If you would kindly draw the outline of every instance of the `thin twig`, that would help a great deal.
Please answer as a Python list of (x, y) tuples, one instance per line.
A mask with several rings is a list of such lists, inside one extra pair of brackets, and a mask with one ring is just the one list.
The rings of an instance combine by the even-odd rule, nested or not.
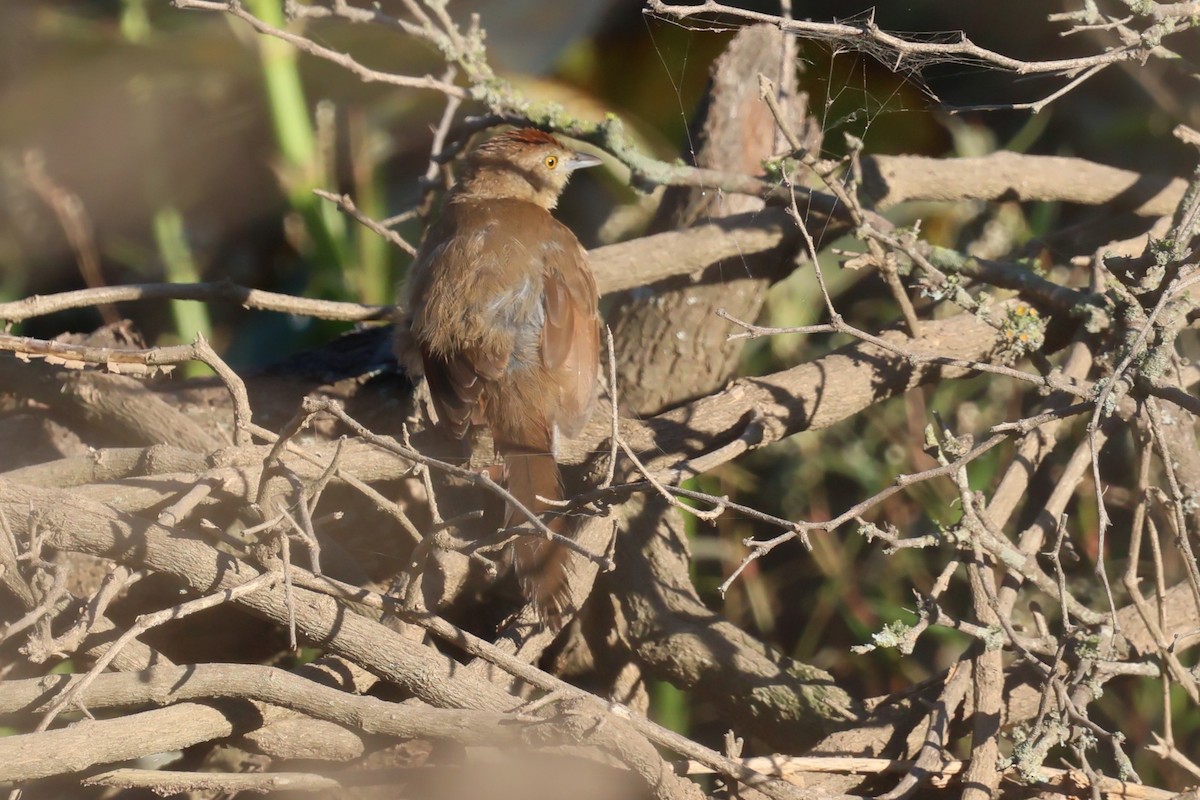
[(608, 371), (607, 389), (610, 403), (610, 449), (608, 463), (604, 479), (598, 488), (606, 489), (612, 486), (615, 476), (619, 443), (619, 425), (618, 410), (619, 406), (615, 349), (611, 327), (605, 325)]
[[(326, 412), (340, 421), (369, 443), (413, 462), (435, 468), (476, 485), (482, 485), (501, 497), (528, 520), (534, 529), (533, 535), (561, 544), (588, 559), (604, 572), (611, 571), (614, 567), (612, 560), (606, 556), (593, 553), (569, 537), (554, 532), (506, 489), (490, 477), (486, 471), (478, 472), (431, 458), (374, 433), (348, 415), (338, 402), (305, 398), (305, 408)], [(523, 535), (532, 534), (518, 531)]]
[(368, 216), (359, 210), (350, 195), (346, 194), (339, 195), (331, 192), (314, 188), (313, 193), (321, 198), (334, 203), (341, 211), (349, 215), (363, 226), (390, 242), (412, 256), (417, 255), (417, 249), (406, 241), (400, 234)]
[(543, 691), (597, 705), (602, 717), (611, 714), (625, 721), (656, 745), (666, 748), (759, 790), (774, 800), (811, 800), (811, 795), (798, 788), (775, 779), (766, 777), (755, 770), (659, 725), (620, 704), (604, 701), (538, 668), (500, 650), (494, 645), (431, 613), (414, 614), (401, 603), (389, 597), (325, 577), (318, 578), (297, 569), (297, 583), (309, 589), (354, 601), (368, 607), (391, 611), (401, 618), (421, 626), (443, 640), (475, 656), (495, 665), (509, 674)]
[(375, 306), (356, 303), (304, 298), (240, 286), (228, 281), (199, 283), (154, 283), (104, 287), (33, 296), (0, 304), (0, 320), (11, 324), (65, 310), (122, 302), (160, 299), (233, 302), (247, 308), (333, 320), (358, 322), (389, 319), (393, 312), (392, 306)]
[(279, 578), (278, 573), (266, 572), (231, 588), (195, 599), (161, 611), (142, 615), (111, 645), (86, 674), (70, 683), (56, 698), (46, 711), (35, 730), (43, 732), (66, 707), (78, 700), (98, 675), (102, 673), (125, 646), (147, 631), (162, 624), (188, 616), (194, 613), (218, 606), (273, 585)]

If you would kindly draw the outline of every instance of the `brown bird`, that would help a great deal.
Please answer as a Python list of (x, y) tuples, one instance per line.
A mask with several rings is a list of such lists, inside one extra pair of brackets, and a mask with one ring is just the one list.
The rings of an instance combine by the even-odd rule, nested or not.
[[(574, 170), (602, 163), (597, 157), (571, 151), (552, 136), (534, 129), (518, 129), (496, 136), (472, 152), (437, 221), (431, 227), (412, 266), (407, 284), (406, 322), (398, 327), (396, 350), (401, 359), (425, 374), (440, 426), (459, 439), (473, 426), (487, 425), (505, 465), (507, 490), (531, 511), (538, 514), (553, 507), (536, 498), (562, 499), (560, 477), (555, 455), (558, 436), (574, 437), (588, 419), (598, 393), (599, 323), (596, 286), (584, 250), (572, 232), (550, 214)], [(565, 547), (527, 535), (513, 544), (513, 561), (520, 584), (545, 621), (558, 615), (566, 593)], [(506, 522), (511, 527), (528, 521), (511, 507)], [(563, 517), (553, 517), (547, 524), (558, 533), (564, 529)]]

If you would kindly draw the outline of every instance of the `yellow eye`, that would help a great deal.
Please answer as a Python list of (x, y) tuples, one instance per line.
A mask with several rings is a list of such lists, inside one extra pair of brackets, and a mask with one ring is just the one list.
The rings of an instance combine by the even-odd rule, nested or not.
[(558, 164), (558, 157), (553, 155), (549, 155), (544, 159), (544, 163), (547, 168), (552, 170), (556, 168)]

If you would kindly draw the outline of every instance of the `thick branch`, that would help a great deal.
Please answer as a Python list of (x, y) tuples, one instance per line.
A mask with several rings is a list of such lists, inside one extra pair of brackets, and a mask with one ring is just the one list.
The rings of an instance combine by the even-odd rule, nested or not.
[(232, 704), (220, 708), (204, 704), (186, 703), (166, 708), (153, 710), (109, 720), (84, 719), (66, 728), (37, 733), (0, 737), (0, 781), (24, 781), (84, 770), (95, 765), (129, 760), (154, 753), (186, 748), (205, 741), (232, 736), (241, 729), (252, 727), (256, 716), (249, 704)]
[(307, 773), (238, 773), (228, 774), (205, 772), (200, 773), (160, 770), (127, 769), (116, 770), (89, 777), (82, 782), (86, 785), (148, 789), (163, 796), (199, 791), (220, 792), (222, 796), (231, 796), (241, 793), (265, 793), (277, 791), (300, 792), (335, 792), (341, 788), (339, 783), (331, 778)]
[[(225, 698), (254, 700), (293, 710), (314, 718), (331, 721), (366, 732), (403, 739), (426, 737), (473, 743), (483, 741), (471, 730), (484, 731), (503, 722), (517, 723), (517, 719), (497, 713), (443, 709), (414, 704), (396, 704), (373, 697), (356, 695), (323, 685), (276, 667), (244, 664), (199, 664), (156, 668), (134, 673), (107, 673), (98, 676), (79, 699), (89, 710), (157, 705), (164, 706), (182, 702)], [(52, 696), (80, 676), (54, 675), (43, 678), (9, 681), (0, 686), (0, 714), (44, 713)]]
[(657, 676), (697, 693), (715, 704), (739, 735), (754, 735), (781, 749), (796, 750), (823, 734), (855, 719), (859, 711), (850, 696), (823, 670), (795, 661), (758, 641), (706, 607), (697, 594), (689, 575), (690, 559), (679, 513), (672, 513), (658, 497), (632, 503), (623, 508), (623, 533), (617, 538), (617, 557), (621, 568), (606, 578), (606, 585), (619, 602), (628, 625), (628, 644), (636, 660)]
[(1142, 174), (1077, 158), (996, 152), (986, 156), (970, 158), (934, 158), (914, 156), (875, 156), (862, 158), (863, 190), (883, 210), (908, 201), (1014, 200), (1029, 201), (1057, 201), (1109, 207), (1119, 211), (1131, 210), (1139, 216), (1158, 217), (1172, 214), (1183, 195), (1186, 185), (1184, 179)]
[[(945, 367), (933, 362), (910, 364), (903, 355), (868, 343), (855, 343), (815, 361), (764, 377), (738, 379), (722, 391), (647, 420), (621, 420), (621, 435), (637, 452), (647, 454), (646, 465), (668, 480), (699, 474), (744, 453), (802, 430), (821, 430), (866, 408), (929, 381), (971, 374), (960, 366)], [(922, 324), (922, 335), (912, 340), (899, 331), (884, 332), (879, 336), (920, 356), (941, 360), (987, 361), (999, 337), (997, 330), (968, 313)], [(609, 423), (598, 415), (578, 440), (563, 443), (564, 459), (573, 463), (584, 460), (607, 436)]]
[[(34, 488), (0, 480), (0, 504), (11, 524), (21, 527), (30, 507), (41, 509), (40, 525), (50, 533), (48, 543), (60, 549), (79, 551), (141, 566), (175, 576), (198, 593), (209, 593), (235, 587), (260, 574), (246, 564), (199, 541), (181, 538), (159, 524), (115, 512), (103, 504), (83, 500), (72, 493)], [(405, 638), (378, 623), (352, 613), (328, 597), (298, 588), (294, 590), (296, 628), (305, 638), (393, 682), (437, 707), (505, 711), (514, 708), (519, 702), (487, 683), (457, 673), (452, 660)], [(290, 616), (282, 588), (238, 597), (238, 606), (285, 626)]]

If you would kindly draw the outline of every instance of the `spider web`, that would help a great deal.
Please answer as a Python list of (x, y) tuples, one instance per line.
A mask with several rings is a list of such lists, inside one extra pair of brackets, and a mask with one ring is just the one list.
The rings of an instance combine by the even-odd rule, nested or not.
[[(904, 77), (915, 85), (935, 103), (941, 102), (925, 80), (925, 74), (931, 67), (951, 65), (986, 71), (1004, 69), (973, 54), (948, 50), (902, 49), (904, 44), (940, 46), (954, 46), (963, 43), (967, 38), (964, 31), (909, 31), (887, 30), (885, 35), (900, 44), (882, 41), (871, 33), (876, 29), (874, 8), (850, 16), (830, 18), (830, 25), (858, 29), (858, 35), (815, 28), (792, 34), (810, 43), (844, 54), (854, 53), (872, 60), (890, 72)], [(644, 13), (646, 17), (693, 32), (706, 34), (735, 31), (756, 23), (744, 20), (718, 22), (696, 18), (677, 18), (657, 13), (647, 9)]]
[[(864, 37), (850, 42), (834, 37), (805, 38), (804, 47), (797, 52), (797, 68), (802, 70), (799, 89), (809, 95), (809, 113), (817, 118), (824, 134), (820, 158), (837, 159), (846, 154), (840, 145), (847, 135), (857, 138), (870, 150), (870, 135), (875, 123), (884, 115), (927, 110), (928, 106), (917, 108), (907, 104), (909, 95), (923, 96), (936, 106), (940, 101), (921, 75), (923, 67), (950, 59), (902, 59), (897, 70), (897, 59), (887, 57), (895, 52)], [(659, 60), (664, 81), (671, 94), (686, 133), (685, 146), (693, 164), (697, 161), (696, 143), (692, 140), (690, 122), (694, 111), (688, 104), (683, 91), (689, 69), (696, 69), (689, 61), (692, 37), (737, 31), (752, 23), (723, 24), (701, 21), (682, 20), (645, 12), (646, 29)], [(673, 26), (689, 32), (682, 53), (670, 52), (659, 40), (654, 22)], [(921, 41), (956, 42), (959, 34), (919, 34)], [(849, 21), (863, 26), (872, 18), (868, 13)], [(722, 193), (718, 187), (705, 190), (718, 195), (718, 206)], [(743, 257), (742, 262), (746, 276), (752, 272)], [(813, 229), (812, 233), (820, 242), (823, 231)], [(706, 215), (706, 222), (713, 222), (712, 215)], [(756, 76), (746, 76), (746, 80), (755, 80)]]
[[(876, 124), (887, 115), (926, 111), (941, 103), (920, 72), (935, 60), (903, 59), (898, 70), (885, 47), (853, 47), (838, 38), (805, 40), (796, 52), (800, 72), (798, 89), (808, 94), (808, 113), (817, 120), (824, 135), (819, 155), (823, 160), (844, 158), (846, 135), (862, 140), (867, 151), (872, 150), (871, 140)], [(717, 25), (707, 23), (694, 25), (672, 18), (648, 13), (644, 15), (645, 27), (660, 65), (659, 82), (683, 124), (684, 146), (692, 164), (698, 162), (697, 143), (693, 138), (690, 123), (695, 112), (694, 100), (685, 93), (690, 70), (709, 70), (708, 53), (695, 45), (698, 37), (737, 31), (751, 24)], [(756, 271), (744, 254), (721, 265), (722, 270), (739, 271), (733, 278), (754, 277)], [(714, 185), (700, 190), (716, 196), (716, 202), (705, 206), (704, 221), (712, 224), (723, 203), (723, 191)], [(822, 218), (821, 223), (809, 218), (810, 231), (820, 248), (832, 218)], [(662, 36), (662, 23), (689, 31), (682, 41), (668, 41)], [(953, 42), (958, 40), (955, 34), (927, 34), (922, 40)], [(730, 508), (725, 511), (728, 519), (743, 522), (751, 518)], [(771, 347), (770, 338), (750, 343), (750, 349)], [(834, 349), (832, 338), (818, 349)], [(757, 76), (746, 75), (746, 81), (757, 82)], [(705, 52), (704, 57), (693, 57), (693, 51)], [(829, 179), (849, 181), (849, 175)], [(913, 105), (911, 98), (925, 101)], [(763, 153), (764, 157), (780, 154)]]

